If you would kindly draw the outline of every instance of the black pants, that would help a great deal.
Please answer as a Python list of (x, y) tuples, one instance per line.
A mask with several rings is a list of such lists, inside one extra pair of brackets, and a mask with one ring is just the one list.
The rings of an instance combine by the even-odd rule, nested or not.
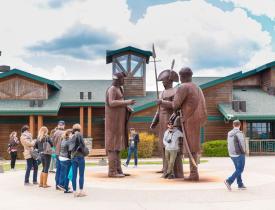
[(11, 164), (10, 162), (11, 165), (11, 169), (14, 169), (15, 168), (15, 164), (17, 156), (17, 151), (13, 151), (15, 152), (10, 152), (11, 160)]
[(48, 173), (50, 165), (51, 159), (51, 155), (46, 154), (42, 154), (41, 156), (42, 168), (43, 166), (42, 172), (47, 173)]

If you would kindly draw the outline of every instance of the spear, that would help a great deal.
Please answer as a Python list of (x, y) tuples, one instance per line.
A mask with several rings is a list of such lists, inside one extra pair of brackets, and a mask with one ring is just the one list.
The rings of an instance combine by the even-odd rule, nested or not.
[(157, 99), (159, 99), (159, 92), (158, 88), (157, 75), (156, 60), (156, 54), (154, 44), (152, 46), (152, 54), (154, 65), (155, 73), (156, 87), (157, 95)]

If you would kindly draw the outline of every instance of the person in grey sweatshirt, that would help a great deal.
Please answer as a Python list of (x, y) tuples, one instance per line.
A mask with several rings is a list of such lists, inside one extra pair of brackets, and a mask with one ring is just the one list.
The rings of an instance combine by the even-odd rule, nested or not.
[(168, 122), (168, 129), (165, 131), (163, 139), (163, 143), (165, 147), (165, 158), (168, 164), (167, 172), (162, 175), (162, 178), (174, 179), (175, 178), (174, 171), (174, 166), (178, 151), (179, 151), (179, 141), (183, 136), (182, 132), (177, 128), (174, 128), (173, 122)]
[(242, 174), (244, 170), (245, 164), (245, 141), (243, 132), (240, 129), (241, 123), (239, 120), (235, 120), (234, 122), (233, 120), (233, 128), (232, 130), (228, 132), (227, 143), (228, 141), (228, 149), (229, 155), (231, 158), (234, 164), (235, 168), (235, 172), (227, 179), (224, 182), (228, 189), (229, 190), (231, 190), (231, 186), (233, 182), (237, 179), (238, 189), (242, 189), (240, 190), (246, 189), (246, 188), (243, 183), (242, 178)]

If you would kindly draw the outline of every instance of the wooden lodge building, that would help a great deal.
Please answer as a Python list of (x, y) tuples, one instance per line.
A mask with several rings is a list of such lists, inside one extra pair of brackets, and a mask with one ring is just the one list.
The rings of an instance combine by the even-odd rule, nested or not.
[[(50, 130), (54, 128), (59, 120), (64, 120), (68, 129), (75, 123), (81, 124), (84, 137), (93, 138), (93, 150), (104, 149), (104, 115), (105, 91), (111, 84), (112, 80), (51, 80), (17, 69), (0, 68), (0, 156), (8, 157), (6, 150), (10, 133), (15, 130), (20, 136), (20, 129), (25, 124), (29, 124), (32, 134), (36, 136), (40, 127), (45, 124)], [(244, 131), (249, 139), (249, 147), (252, 154), (273, 154), (275, 149), (275, 61), (246, 72), (238, 72), (225, 77), (196, 77), (192, 80), (202, 88), (206, 101), (208, 113), (208, 121), (206, 125), (201, 131), (201, 142), (226, 139), (226, 135), (232, 126), (231, 121), (235, 119), (241, 120)], [(125, 81), (124, 90), (127, 97), (136, 99), (137, 103), (133, 107), (134, 111), (130, 126), (135, 128), (139, 131), (149, 131), (149, 127), (156, 110), (156, 91), (146, 91), (146, 66), (152, 53), (132, 47), (126, 47), (115, 51), (107, 51), (106, 64), (112, 63), (113, 72), (125, 71), (128, 75)]]

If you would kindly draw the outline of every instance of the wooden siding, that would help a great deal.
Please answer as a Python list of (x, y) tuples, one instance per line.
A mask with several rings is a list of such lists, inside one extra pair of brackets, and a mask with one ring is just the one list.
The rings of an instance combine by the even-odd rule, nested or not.
[(145, 88), (145, 81), (144, 77), (126, 77), (125, 79), (124, 90), (125, 96), (145, 96), (146, 93)]
[(271, 87), (271, 71), (269, 70), (267, 70), (262, 73), (262, 77), (261, 88), (265, 91), (267, 92), (269, 87)]
[(48, 98), (48, 95), (47, 84), (40, 83), (36, 81), (34, 81), (24, 77), (15, 75), (16, 76), (11, 76), (1, 79), (0, 80), (0, 99), (22, 99), (26, 100), (26, 99), (30, 100), (41, 99), (43, 100)]
[(261, 74), (255, 74), (257, 75), (253, 75), (249, 77), (241, 79), (234, 81), (233, 82), (233, 86), (238, 88), (245, 87), (260, 87), (261, 85)]
[(214, 140), (224, 140), (227, 138), (227, 134), (232, 128), (232, 122), (224, 123), (226, 122), (220, 121), (208, 121), (205, 127), (204, 128), (204, 142)]
[[(5, 157), (3, 158), (8, 159), (10, 158), (8, 153), (7, 152), (7, 148), (9, 141), (9, 136), (12, 131), (16, 131), (17, 133), (18, 138), (20, 139), (22, 125), (28, 125), (29, 121), (29, 118), (27, 117), (19, 116), (21, 117), (11, 116), (0, 116), (0, 156)], [(21, 144), (20, 144), (18, 148), (18, 157), (19, 159), (23, 159), (23, 153), (22, 155), (23, 148)]]
[(204, 95), (205, 97), (208, 115), (213, 116), (221, 116), (221, 114), (218, 110), (217, 106), (221, 103), (227, 103), (232, 102), (232, 91), (233, 85), (232, 81), (229, 81), (224, 83), (208, 88), (203, 90)]

